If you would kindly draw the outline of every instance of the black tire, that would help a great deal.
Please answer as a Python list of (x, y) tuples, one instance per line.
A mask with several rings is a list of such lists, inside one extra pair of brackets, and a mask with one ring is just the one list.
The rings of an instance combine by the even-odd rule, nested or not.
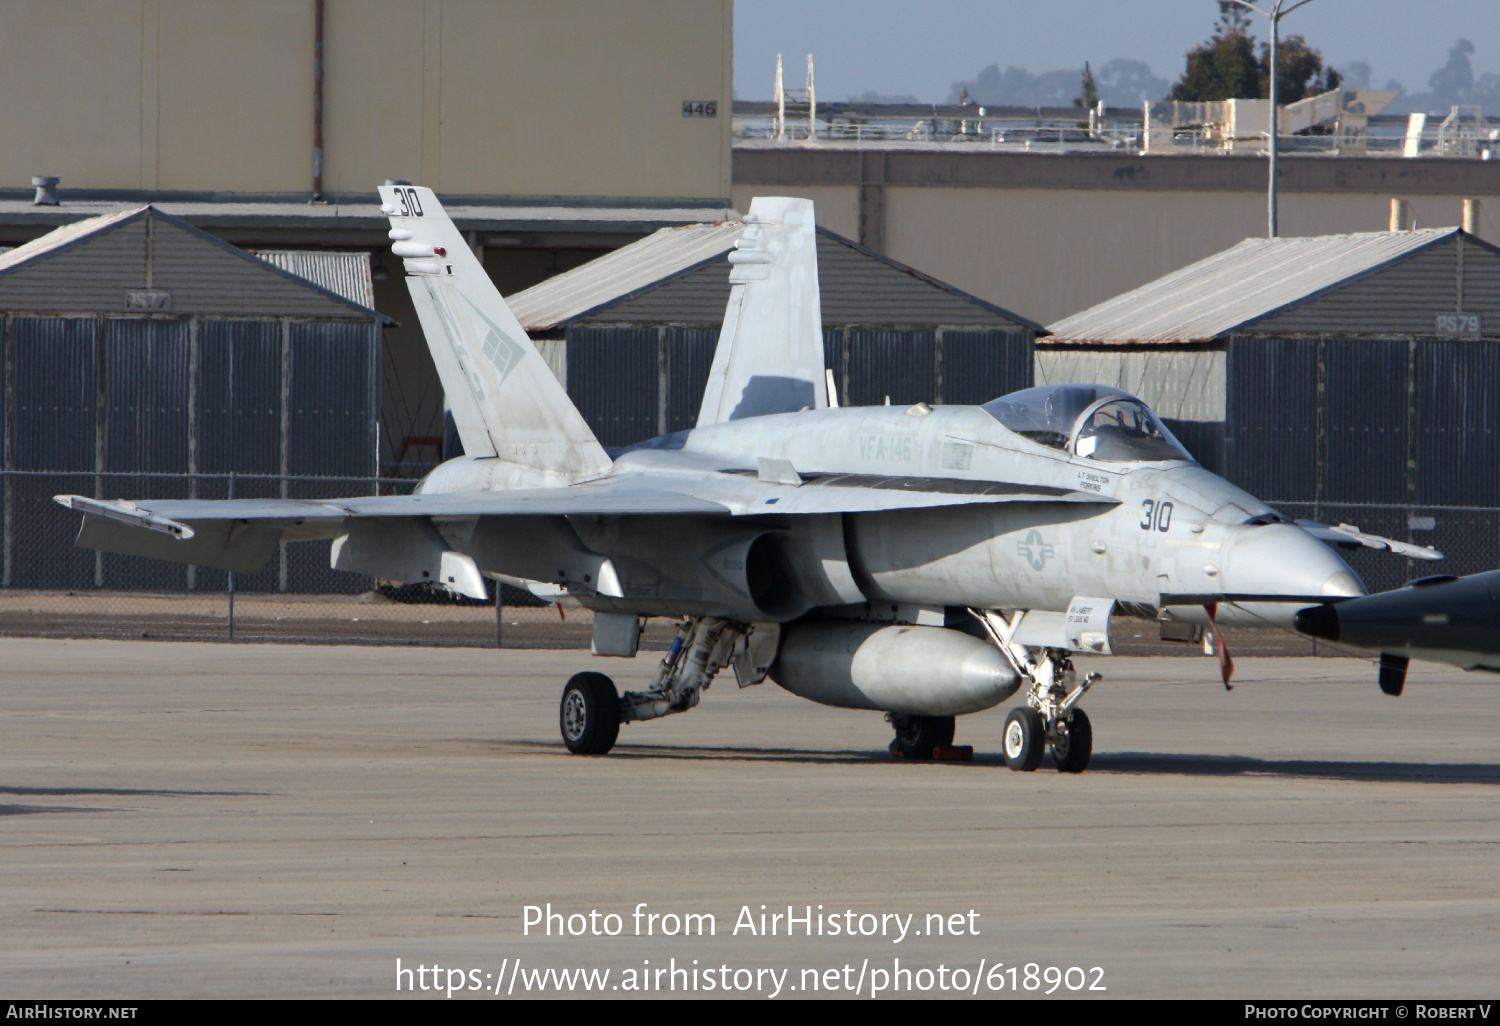
[(1051, 752), (1053, 763), (1058, 771), (1068, 773), (1080, 773), (1086, 768), (1090, 760), (1092, 749), (1092, 731), (1089, 719), (1082, 709), (1074, 709), (1070, 714), (1065, 731), (1053, 744)]
[(935, 747), (952, 744), (955, 731), (955, 717), (949, 716), (892, 715), (892, 722), (896, 735), (891, 746), (892, 755), (903, 758), (925, 760), (932, 759)]
[(611, 679), (597, 672), (583, 672), (574, 675), (566, 684), (562, 694), (559, 712), (559, 726), (565, 745), (574, 754), (602, 755), (610, 751), (618, 737), (621, 708), (619, 696)]
[(1041, 717), (1035, 710), (1026, 705), (1012, 710), (1006, 720), (1004, 735), (1004, 755), (1006, 763), (1012, 770), (1029, 772), (1039, 768), (1046, 748), (1045, 730)]

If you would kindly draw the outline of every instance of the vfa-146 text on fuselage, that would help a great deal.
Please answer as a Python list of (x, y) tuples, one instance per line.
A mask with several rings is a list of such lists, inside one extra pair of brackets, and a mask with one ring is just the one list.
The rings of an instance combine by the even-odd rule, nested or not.
[(487, 577), (574, 599), (593, 611), (596, 654), (634, 656), (644, 617), (673, 617), (678, 633), (649, 688), (621, 695), (603, 673), (581, 672), (566, 684), (559, 711), (562, 738), (575, 753), (605, 753), (623, 724), (690, 710), (724, 667), (745, 687), (767, 679), (815, 702), (885, 712), (896, 728), (895, 753), (920, 757), (953, 740), (954, 718), (1022, 696), (1005, 725), (1005, 759), (1016, 769), (1034, 769), (1049, 748), (1058, 769), (1082, 770), (1091, 752), (1091, 725), (1077, 703), (1096, 678), (1074, 679), (1072, 653), (1110, 653), (1110, 620), (1121, 615), (1160, 620), (1172, 631), (1216, 630), (1216, 624), (1287, 626), (1308, 602), (1364, 594), (1359, 580), (1325, 541), (1435, 556), (1430, 550), (1318, 525), (1299, 525), (1198, 465), (1143, 402), (1113, 387), (1073, 385), (1033, 387), (978, 406), (836, 407), (824, 365), (812, 203), (797, 199), (756, 199), (730, 261), (730, 298), (696, 428), (608, 453), (599, 444), (429, 189), (397, 184), (380, 189), (390, 233), (466, 453), (434, 470), (413, 494), (323, 500), (115, 501), (59, 496), (84, 516), (79, 545), (249, 573), (258, 572), (281, 542), (333, 538), (333, 566), (394, 581), (432, 581), (479, 598)]

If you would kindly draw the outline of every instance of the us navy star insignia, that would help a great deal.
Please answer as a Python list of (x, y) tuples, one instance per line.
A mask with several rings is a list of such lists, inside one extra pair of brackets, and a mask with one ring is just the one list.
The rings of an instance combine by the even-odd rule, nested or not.
[(1026, 539), (1017, 543), (1017, 553), (1026, 559), (1034, 570), (1041, 572), (1045, 566), (1046, 560), (1054, 556), (1054, 545), (1045, 542), (1039, 531), (1033, 529), (1028, 534)]

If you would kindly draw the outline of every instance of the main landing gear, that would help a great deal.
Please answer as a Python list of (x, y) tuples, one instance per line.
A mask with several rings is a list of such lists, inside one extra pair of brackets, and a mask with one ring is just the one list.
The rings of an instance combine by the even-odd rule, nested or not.
[(583, 672), (574, 675), (565, 685), (559, 711), (561, 733), (568, 749), (575, 754), (606, 754), (617, 740), (621, 719), (621, 702), (613, 681), (602, 673)]
[(927, 716), (890, 713), (886, 718), (895, 730), (895, 736), (890, 745), (891, 754), (899, 758), (926, 760), (933, 759), (935, 748), (952, 745), (955, 732), (955, 716)]
[(684, 619), (648, 690), (619, 694), (610, 678), (594, 671), (575, 674), (564, 687), (559, 710), (559, 724), (565, 745), (574, 754), (606, 754), (615, 745), (621, 723), (656, 718), (693, 709), (722, 667), (732, 662), (741, 687), (762, 681), (775, 650), (774, 632), (766, 640), (771, 644), (747, 644), (755, 629), (750, 626), (710, 617)]
[(1052, 648), (1030, 649), (1014, 640), (1014, 632), (1023, 617), (1019, 613), (1009, 621), (993, 611), (972, 611), (1027, 685), (1024, 705), (1012, 710), (1005, 723), (1003, 747), (1006, 764), (1015, 771), (1033, 771), (1040, 766), (1048, 747), (1051, 751), (1053, 765), (1061, 772), (1080, 773), (1088, 766), (1092, 752), (1092, 729), (1088, 717), (1076, 704), (1102, 676), (1092, 672), (1075, 686), (1076, 673), (1067, 650)]

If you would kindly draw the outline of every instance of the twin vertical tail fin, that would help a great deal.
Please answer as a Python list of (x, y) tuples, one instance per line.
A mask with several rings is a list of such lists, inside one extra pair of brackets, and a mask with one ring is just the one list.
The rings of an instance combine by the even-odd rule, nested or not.
[(729, 256), (731, 293), (698, 420), (699, 427), (766, 414), (825, 408), (829, 405), (822, 334), (813, 201), (789, 198), (756, 198), (752, 202), (744, 233)]
[(461, 440), (467, 455), (495, 457), (572, 481), (603, 475), (612, 466), (611, 461), (489, 278), (482, 265), (429, 188), (405, 185), (381, 186), (382, 212), (389, 217), (393, 252), (404, 260), (407, 284)]

